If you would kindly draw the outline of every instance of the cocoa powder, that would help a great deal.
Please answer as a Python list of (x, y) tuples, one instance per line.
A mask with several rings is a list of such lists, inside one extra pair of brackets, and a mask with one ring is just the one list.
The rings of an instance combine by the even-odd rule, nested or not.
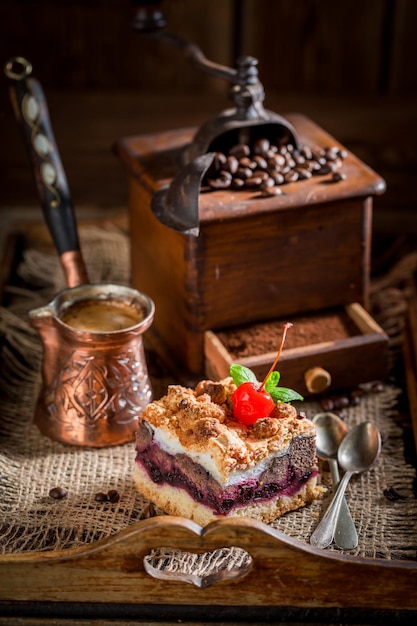
[(216, 335), (233, 358), (249, 357), (277, 351), (281, 341), (284, 323), (290, 321), (293, 325), (286, 336), (285, 349), (291, 349), (329, 341), (334, 341), (358, 335), (360, 331), (345, 311), (336, 311), (307, 316), (295, 316), (290, 319), (255, 323), (216, 332)]

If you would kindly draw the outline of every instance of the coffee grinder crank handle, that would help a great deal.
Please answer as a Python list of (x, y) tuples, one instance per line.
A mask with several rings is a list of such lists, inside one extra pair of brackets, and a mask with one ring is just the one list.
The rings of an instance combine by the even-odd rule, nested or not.
[[(250, 119), (258, 116), (262, 118), (268, 114), (263, 109), (264, 91), (263, 87), (258, 78), (258, 60), (251, 56), (243, 56), (237, 60), (237, 67), (233, 68), (209, 60), (196, 44), (177, 34), (165, 30), (167, 22), (162, 10), (162, 1), (156, 0), (132, 0), (133, 8), (132, 26), (136, 31), (172, 45), (181, 51), (194, 67), (215, 77), (228, 81), (232, 84), (230, 95), (236, 107), (238, 117), (242, 119)], [(280, 118), (283, 124), (287, 124), (284, 119)]]
[(66, 177), (62, 164), (52, 129), (46, 99), (40, 83), (31, 76), (32, 66), (28, 60), (22, 57), (14, 57), (5, 64), (4, 70), (7, 77), (13, 81), (9, 91), (16, 118), (23, 132), (26, 147), (31, 163), (44, 217), (59, 255), (68, 288), (89, 282), (83, 258), (81, 254), (74, 211)]

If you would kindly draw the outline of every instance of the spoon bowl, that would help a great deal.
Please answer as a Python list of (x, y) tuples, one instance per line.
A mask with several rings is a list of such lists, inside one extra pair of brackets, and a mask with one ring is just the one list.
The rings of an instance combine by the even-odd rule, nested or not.
[(315, 415), (312, 420), (315, 426), (316, 434), (316, 447), (318, 456), (325, 460), (332, 459), (336, 459), (339, 447), (341, 443), (348, 431), (348, 429), (345, 423), (340, 417), (333, 413), (329, 412), (323, 412)]
[(340, 444), (337, 457), (340, 465), (346, 472), (359, 473), (369, 469), (373, 466), (377, 459), (381, 448), (381, 437), (379, 432), (375, 426), (369, 422), (363, 422), (352, 429)]

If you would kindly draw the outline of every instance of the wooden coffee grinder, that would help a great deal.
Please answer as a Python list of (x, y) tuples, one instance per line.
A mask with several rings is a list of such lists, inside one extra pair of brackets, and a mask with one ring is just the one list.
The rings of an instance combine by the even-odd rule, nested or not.
[[(366, 319), (369, 295), (372, 197), (385, 191), (385, 183), (379, 176), (309, 119), (299, 113), (283, 117), (263, 108), (264, 90), (258, 78), (257, 61), (251, 57), (242, 57), (233, 69), (209, 62), (196, 46), (160, 29), (160, 15), (152, 35), (180, 47), (198, 68), (231, 82), (232, 107), (201, 126), (121, 139), (116, 146), (116, 153), (127, 168), (130, 196), (132, 286), (149, 294), (155, 303), (155, 317), (148, 339), (161, 356), (175, 370), (179, 381), (226, 374), (214, 362), (207, 349), (207, 337), (217, 330), (266, 320), (283, 319), (290, 321), (299, 314), (314, 314), (355, 303)], [(225, 176), (222, 169), (225, 155), (238, 152), (236, 146), (249, 146), (252, 160), (254, 152), (262, 143), (273, 148), (270, 156), (290, 153), (307, 157), (315, 151), (317, 161), (310, 174), (289, 176), (270, 187), (260, 182), (238, 186), (235, 175)], [(330, 367), (335, 387), (381, 377), (385, 370), (386, 335), (371, 322), (372, 341), (359, 339), (363, 365), (348, 361), (357, 358), (356, 351), (344, 353), (343, 363), (316, 357), (314, 348), (303, 367), (317, 365)], [(355, 380), (344, 378), (349, 368), (354, 372)], [(137, 17), (136, 26), (141, 30), (142, 12)], [(298, 171), (296, 162), (285, 173)], [(284, 377), (285, 357), (279, 367)], [(145, 28), (149, 31), (149, 17), (147, 13)], [(291, 386), (291, 380), (285, 379), (286, 386)]]

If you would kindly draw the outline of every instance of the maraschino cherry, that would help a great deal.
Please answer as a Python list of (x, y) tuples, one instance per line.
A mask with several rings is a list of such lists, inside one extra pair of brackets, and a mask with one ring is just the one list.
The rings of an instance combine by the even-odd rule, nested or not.
[(252, 425), (259, 419), (265, 417), (269, 417), (273, 410), (275, 405), (274, 401), (271, 396), (264, 388), (266, 381), (275, 368), (279, 359), (284, 343), (287, 331), (292, 325), (292, 323), (285, 323), (280, 346), (276, 357), (270, 369), (262, 382), (263, 383), (251, 382), (244, 382), (238, 386), (232, 395), (233, 405), (233, 412), (236, 419), (246, 425)]

